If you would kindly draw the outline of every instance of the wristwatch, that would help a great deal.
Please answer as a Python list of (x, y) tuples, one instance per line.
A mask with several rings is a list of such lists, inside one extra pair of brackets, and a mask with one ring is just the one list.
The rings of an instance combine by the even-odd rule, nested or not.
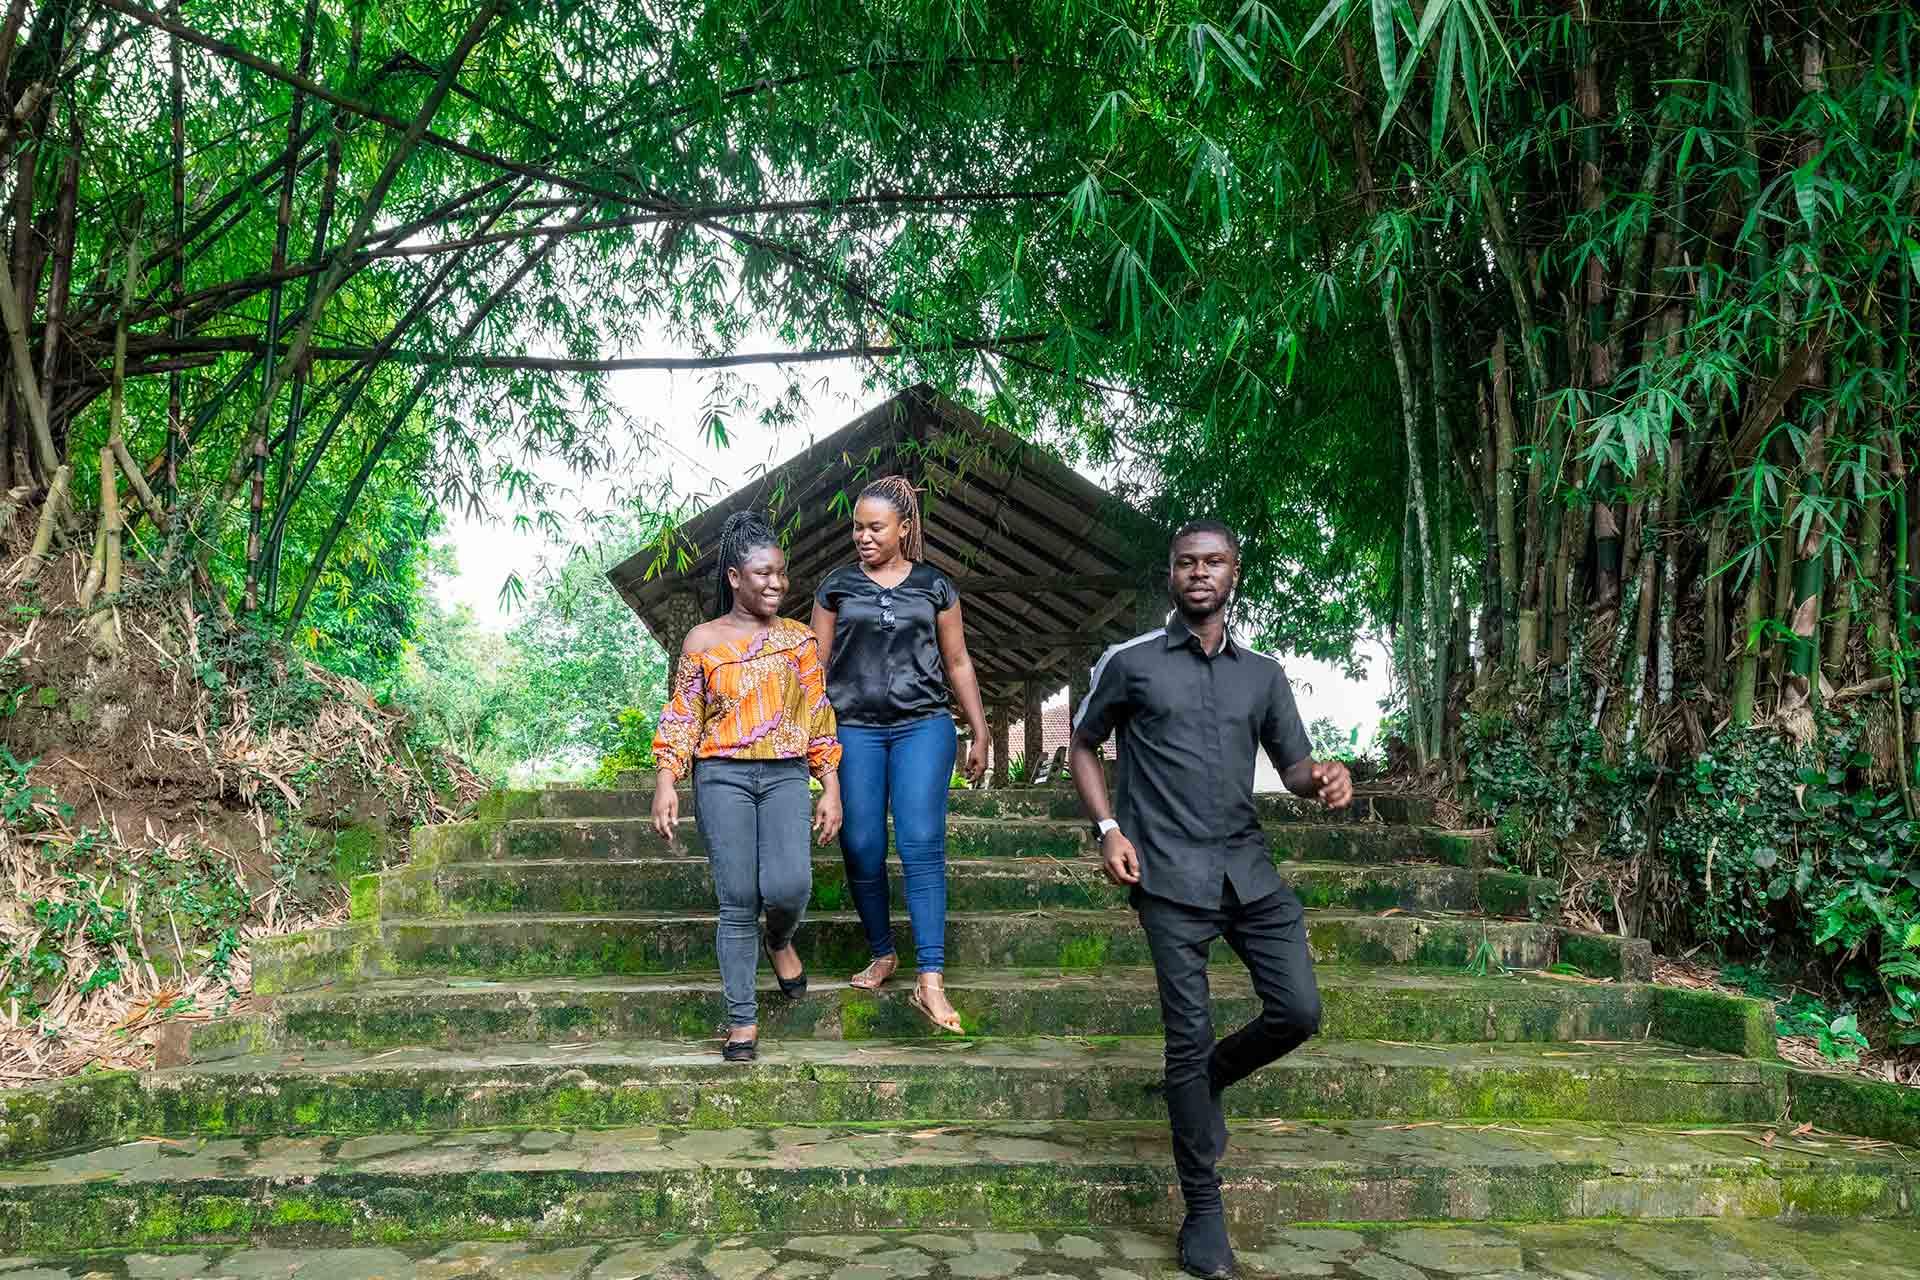
[(1111, 818), (1097, 820), (1095, 827), (1095, 834), (1096, 844), (1101, 843), (1108, 832), (1118, 829), (1119, 825), (1115, 819)]

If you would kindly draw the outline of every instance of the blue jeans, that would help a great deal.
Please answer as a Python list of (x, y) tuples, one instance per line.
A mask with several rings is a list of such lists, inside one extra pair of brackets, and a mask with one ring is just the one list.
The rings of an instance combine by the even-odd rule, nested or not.
[(902, 865), (918, 970), (923, 973), (943, 972), (947, 898), (945, 843), (948, 793), (957, 752), (957, 731), (951, 717), (945, 713), (890, 726), (839, 725), (837, 733), (844, 752), (839, 768), (843, 814), (841, 840), (850, 890), (874, 958), (896, 954), (889, 913), (887, 815), (891, 806), (896, 849)]
[(698, 760), (693, 771), (698, 827), (705, 842), (718, 904), (716, 948), (731, 1028), (756, 1024), (756, 967), (762, 943), (761, 914), (765, 912), (765, 948), (778, 952), (790, 944), (803, 916), (811, 891), (810, 793), (804, 760), (749, 761), (715, 758)]

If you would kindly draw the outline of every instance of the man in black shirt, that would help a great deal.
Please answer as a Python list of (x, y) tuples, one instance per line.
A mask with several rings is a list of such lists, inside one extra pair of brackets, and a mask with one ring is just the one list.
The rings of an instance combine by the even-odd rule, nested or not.
[[(1290, 791), (1341, 809), (1351, 802), (1352, 784), (1345, 764), (1314, 762), (1285, 674), (1274, 659), (1243, 646), (1226, 629), (1225, 613), (1239, 579), (1239, 547), (1234, 532), (1216, 521), (1197, 521), (1180, 530), (1170, 548), (1169, 590), (1177, 610), (1167, 625), (1108, 650), (1094, 668), (1090, 690), (1075, 719), (1069, 764), (1081, 799), (1097, 826), (1106, 874), (1129, 887), (1153, 954), (1165, 1029), (1165, 1084), (1175, 1161), (1188, 1215), (1178, 1236), (1181, 1266), (1199, 1277), (1231, 1277), (1234, 1265), (1215, 1166), (1228, 1143), (1221, 1091), (1297, 1047), (1318, 1031), (1321, 1009), (1300, 901), (1277, 875), (1261, 832), (1253, 792), (1256, 749), (1264, 748)], [(1205, 964), (1213, 941), (1222, 936), (1245, 963), (1263, 1007), (1257, 1019), (1215, 1044)], [(1111, 810), (1097, 748), (1112, 734), (1118, 734), (1118, 808)]]

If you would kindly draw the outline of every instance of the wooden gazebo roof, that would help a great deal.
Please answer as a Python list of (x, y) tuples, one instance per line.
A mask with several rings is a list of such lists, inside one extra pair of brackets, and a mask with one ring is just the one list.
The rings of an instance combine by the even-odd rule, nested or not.
[(677, 653), (687, 630), (705, 616), (719, 529), (729, 515), (752, 505), (769, 511), (787, 546), (793, 590), (782, 612), (804, 620), (820, 578), (851, 559), (850, 503), (861, 487), (881, 474), (903, 473), (923, 489), (927, 559), (955, 580), (963, 599), (970, 649), (987, 701), (1004, 705), (1021, 700), (1031, 677), (1054, 689), (1085, 673), (1093, 652), (1136, 633), (1141, 623), (1164, 613), (1164, 537), (1146, 518), (1048, 454), (922, 385), (905, 390), (677, 527), (673, 555), (648, 548), (609, 570), (609, 580), (671, 655)]

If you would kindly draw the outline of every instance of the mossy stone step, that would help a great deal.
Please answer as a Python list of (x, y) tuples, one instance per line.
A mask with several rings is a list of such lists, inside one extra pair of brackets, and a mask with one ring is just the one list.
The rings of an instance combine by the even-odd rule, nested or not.
[[(357, 878), (352, 890), (353, 916), (456, 916), (493, 912), (596, 912), (638, 910), (705, 910), (715, 903), (710, 867), (706, 858), (654, 858), (455, 863), (393, 871)], [(1279, 863), (1280, 874), (1308, 907), (1353, 910), (1447, 911), (1522, 918), (1533, 916), (1552, 889), (1551, 881), (1492, 870), (1471, 870), (1441, 865)], [(949, 860), (946, 874), (949, 908), (958, 911), (1045, 908), (1101, 909), (1127, 906), (1127, 890), (1108, 881), (1097, 859), (1011, 858)], [(813, 911), (843, 910), (853, 906), (843, 859), (835, 854), (813, 859)], [(890, 878), (895, 911), (904, 910), (904, 880), (896, 868)]]
[[(188, 1254), (37, 1258), (22, 1280), (169, 1280), (184, 1275), (211, 1280), (257, 1280), (294, 1274), (301, 1280), (684, 1280), (696, 1277), (735, 1280), (972, 1280), (977, 1277), (1026, 1277), (1035, 1280), (1179, 1280), (1171, 1232), (1085, 1227), (1007, 1231), (878, 1231), (862, 1226), (857, 1233), (684, 1235), (633, 1240), (407, 1242), (287, 1251), (268, 1246), (213, 1246)], [(1343, 1280), (1438, 1280), (1459, 1276), (1528, 1280), (1756, 1280), (1920, 1280), (1913, 1227), (1907, 1223), (1785, 1218), (1535, 1224), (1408, 1224), (1235, 1228), (1232, 1238), (1246, 1275), (1264, 1277), (1339, 1277)]]
[[(1344, 810), (1332, 811), (1317, 801), (1279, 792), (1258, 794), (1254, 801), (1264, 819), (1277, 822), (1382, 823), (1405, 825), (1431, 825), (1435, 819), (1435, 807), (1431, 799), (1360, 786), (1355, 789), (1353, 803)], [(949, 809), (954, 815), (983, 818), (1046, 818), (1084, 820), (1084, 811), (1072, 786), (1064, 786), (954, 791), (949, 798)]]
[[(146, 1073), (121, 1073), (0, 1095), (0, 1162), (15, 1163), (147, 1136), (422, 1133), (495, 1128), (564, 1128), (658, 1124), (710, 1129), (785, 1123), (911, 1123), (943, 1121), (1164, 1119), (1162, 1043), (1150, 1038), (1079, 1040), (1038, 1038), (860, 1043), (809, 1040), (764, 1043), (758, 1062), (744, 1068), (720, 1060), (715, 1041), (507, 1045), (461, 1053), (425, 1048), (375, 1054), (309, 1053), (247, 1057), (219, 1064)], [(1765, 1123), (1788, 1112), (1787, 1072), (1776, 1065), (1658, 1045), (1460, 1045), (1448, 1047), (1317, 1040), (1232, 1089), (1225, 1097), (1230, 1117), (1331, 1120), (1601, 1120), (1658, 1124)]]
[[(180, 1062), (283, 1049), (383, 1050), (405, 1046), (472, 1047), (505, 1042), (583, 1042), (607, 1039), (692, 1038), (717, 1034), (725, 1019), (717, 973), (650, 978), (528, 979), (510, 983), (477, 979), (402, 979), (282, 995), (267, 1010), (207, 1023), (168, 1023), (174, 1042), (168, 1059)], [(1490, 977), (1336, 965), (1316, 970), (1323, 1003), (1322, 1035), (1335, 1039), (1386, 1039), (1424, 1043), (1632, 1041), (1647, 1037), (1754, 1057), (1773, 1056), (1772, 1008), (1761, 1001), (1652, 984), (1582, 981), (1535, 973)], [(1159, 1035), (1161, 1024), (1152, 970), (1115, 968), (1086, 973), (961, 970), (948, 975), (948, 992), (970, 1033), (977, 1035)], [(906, 1001), (909, 983), (899, 979), (875, 993), (845, 986), (846, 971), (815, 968), (805, 997), (793, 1002), (777, 996), (763, 968), (759, 1018), (768, 1039), (871, 1040), (928, 1035), (927, 1023)], [(1217, 965), (1210, 974), (1215, 1025), (1223, 1030), (1243, 1023), (1259, 1011), (1246, 971), (1235, 961)]]
[[(503, 913), (452, 918), (383, 918), (259, 940), (253, 946), (254, 991), (270, 995), (341, 980), (429, 975), (469, 975), (485, 977), (596, 976), (672, 973), (715, 968), (715, 917), (708, 913), (616, 913), (573, 915)], [(1308, 913), (1308, 943), (1317, 962), (1402, 965), (1461, 971), (1471, 966), (1540, 969), (1564, 962), (1591, 976), (1645, 980), (1651, 976), (1651, 952), (1645, 940), (1583, 934), (1540, 923), (1478, 920), (1455, 915)], [(1021, 913), (953, 913), (948, 918), (946, 952), (949, 968), (1030, 968), (1076, 970), (1151, 963), (1144, 934), (1129, 911), (1033, 911)], [(814, 914), (802, 927), (798, 942), (806, 961), (824, 971), (849, 972), (865, 964), (869, 950), (857, 916), (842, 912)], [(909, 942), (907, 920), (896, 918), (896, 938), (903, 951)], [(1230, 954), (1224, 939), (1215, 946), (1218, 958)]]
[[(653, 791), (649, 782), (644, 787), (613, 789), (568, 789), (494, 792), (482, 798), (475, 812), (482, 819), (548, 818), (559, 819), (649, 817)], [(1432, 825), (1436, 815), (1432, 799), (1363, 787), (1356, 787), (1353, 804), (1343, 811), (1330, 811), (1317, 802), (1282, 793), (1261, 793), (1255, 800), (1264, 818), (1279, 821), (1375, 822), (1409, 825)], [(1084, 813), (1076, 793), (1068, 786), (953, 790), (949, 796), (949, 811), (957, 816), (984, 818), (1047, 818), (1084, 821)]]
[[(1155, 1120), (866, 1126), (799, 1125), (715, 1130), (672, 1127), (296, 1137), (149, 1139), (0, 1171), (0, 1249), (37, 1253), (241, 1242), (311, 1246), (355, 1241), (566, 1238), (573, 1241), (678, 1232), (812, 1231), (1099, 1226), (1170, 1228), (1180, 1213), (1164, 1126)], [(1920, 1198), (1920, 1152), (1850, 1145), (1728, 1125), (1685, 1128), (1557, 1121), (1524, 1124), (1258, 1121), (1235, 1124), (1221, 1170), (1237, 1230), (1256, 1231), (1285, 1222), (1452, 1220), (1535, 1222), (1567, 1219), (1821, 1216), (1911, 1217)]]
[[(671, 842), (661, 839), (646, 818), (594, 818), (590, 819), (523, 819), (450, 823), (418, 830), (413, 841), (413, 862), (418, 865), (505, 860), (629, 859), (652, 856), (705, 856), (705, 847), (692, 821), (682, 820)], [(1274, 856), (1287, 860), (1361, 863), (1428, 862), (1465, 867), (1485, 866), (1494, 844), (1491, 831), (1449, 832), (1430, 828), (1379, 824), (1269, 823), (1263, 829)], [(1022, 857), (1075, 858), (1097, 852), (1088, 825), (1082, 822), (1046, 819), (988, 819), (956, 817), (949, 819), (947, 841), (949, 858)], [(837, 854), (837, 846), (818, 846), (818, 853)]]

